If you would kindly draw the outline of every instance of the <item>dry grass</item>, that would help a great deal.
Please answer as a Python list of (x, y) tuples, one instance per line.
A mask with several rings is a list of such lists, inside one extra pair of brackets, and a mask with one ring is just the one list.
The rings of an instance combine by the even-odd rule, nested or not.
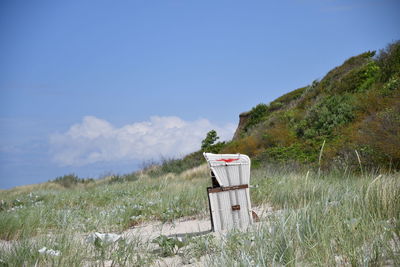
[[(274, 210), (254, 228), (244, 232), (232, 231), (217, 239), (207, 235), (186, 240), (178, 255), (181, 262), (192, 262), (201, 257), (207, 265), (230, 266), (310, 265), (314, 266), (377, 265), (400, 265), (400, 174), (365, 175), (361, 176), (347, 173), (294, 172), (289, 169), (266, 168), (253, 171), (251, 183), (259, 186), (251, 190), (252, 202), (256, 205), (272, 204)], [(120, 266), (146, 266), (163, 257), (149, 240), (145, 241), (134, 234), (113, 244), (88, 244), (82, 237), (94, 232), (109, 232), (120, 233), (131, 226), (156, 220), (167, 222), (171, 225), (179, 219), (207, 214), (207, 198), (205, 188), (210, 184), (207, 166), (203, 165), (176, 175), (168, 174), (152, 178), (143, 176), (137, 180), (129, 182), (124, 181), (111, 183), (111, 177), (89, 185), (66, 189), (51, 183), (22, 187), (0, 192), (0, 197), (3, 201), (0, 219), (1, 239), (12, 240), (0, 242), (0, 264), (7, 266), (51, 265), (70, 266), (101, 266), (105, 264)], [(44, 246), (61, 252), (60, 256), (43, 255), (37, 251)], [(168, 247), (175, 242), (167, 239), (165, 243), (160, 243), (165, 251), (176, 251)]]

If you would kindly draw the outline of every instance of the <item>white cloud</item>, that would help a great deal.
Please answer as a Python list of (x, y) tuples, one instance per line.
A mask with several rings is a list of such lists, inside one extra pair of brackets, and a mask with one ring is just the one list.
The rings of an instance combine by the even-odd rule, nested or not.
[(213, 124), (206, 119), (201, 119), (194, 121), (185, 121), (178, 117), (161, 117), (157, 116), (151, 117), (149, 121), (139, 122), (126, 125), (120, 128), (116, 128), (110, 123), (105, 120), (97, 118), (93, 116), (86, 116), (81, 123), (71, 126), (67, 132), (55, 134), (51, 135), (50, 140), (51, 153), (54, 161), (62, 165), (79, 166), (98, 162), (124, 160), (136, 160), (157, 159), (161, 156), (172, 157), (181, 156), (199, 149), (204, 138), (209, 130), (215, 129), (222, 140), (227, 140), (231, 138), (235, 129), (235, 125), (231, 124), (220, 126)]

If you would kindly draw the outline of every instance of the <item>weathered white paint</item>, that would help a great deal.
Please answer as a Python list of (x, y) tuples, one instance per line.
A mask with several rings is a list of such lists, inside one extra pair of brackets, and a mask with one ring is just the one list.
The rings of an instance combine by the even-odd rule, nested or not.
[[(210, 168), (214, 173), (218, 181), (221, 186), (230, 186), (244, 184), (249, 184), (250, 176), (250, 159), (247, 155), (241, 154), (221, 154), (203, 153), (208, 163)], [(227, 162), (223, 160), (232, 160), (231, 162)]]
[[(211, 214), (214, 226), (214, 231), (228, 230), (234, 228), (244, 228), (253, 223), (250, 198), (249, 188), (238, 189), (219, 192), (210, 192), (209, 194)], [(206, 159), (219, 184), (224, 187), (243, 185), (248, 185), (250, 181), (250, 159), (248, 156), (241, 154), (221, 154), (203, 153)], [(240, 205), (240, 210), (232, 210), (232, 206), (235, 206)]]

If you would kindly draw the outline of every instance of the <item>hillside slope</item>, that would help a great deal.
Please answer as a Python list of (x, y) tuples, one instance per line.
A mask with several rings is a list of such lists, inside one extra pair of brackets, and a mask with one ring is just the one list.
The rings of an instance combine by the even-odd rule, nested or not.
[[(377, 54), (369, 51), (348, 59), (340, 66), (333, 69), (321, 81), (315, 81), (310, 85), (293, 91), (280, 97), (268, 104), (259, 104), (250, 111), (240, 114), (240, 123), (232, 141), (224, 145), (220, 152), (225, 153), (243, 153), (248, 154), (254, 158), (256, 163), (275, 161), (285, 162), (292, 161), (303, 163), (320, 163), (325, 167), (336, 167), (345, 168), (359, 166), (360, 160), (363, 168), (400, 168), (400, 42), (398, 41), (389, 45)], [(324, 148), (321, 159), (318, 158), (324, 144)]]

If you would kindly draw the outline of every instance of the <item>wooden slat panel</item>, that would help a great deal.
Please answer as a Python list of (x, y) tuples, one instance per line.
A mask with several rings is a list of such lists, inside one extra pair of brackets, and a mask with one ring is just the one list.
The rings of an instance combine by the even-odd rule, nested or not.
[(211, 211), (212, 220), (213, 220), (214, 231), (220, 231), (221, 229), (221, 217), (219, 205), (218, 200), (218, 196), (215, 194), (209, 194)]
[(222, 192), (218, 194), (221, 200), (221, 205), (224, 223), (222, 226), (222, 228), (223, 230), (228, 229), (230, 229), (230, 227), (233, 223), (233, 221), (232, 214), (229, 208), (231, 205), (230, 197), (229, 196), (229, 192)]
[(240, 189), (242, 190), (237, 190), (238, 198), (238, 202), (241, 207), (244, 207), (239, 210), (240, 214), (241, 220), (242, 225), (240, 226), (244, 227), (248, 226), (251, 223), (250, 218), (251, 216), (247, 200), (246, 191), (246, 189)]
[[(247, 192), (248, 188), (231, 191), (224, 191), (216, 193), (209, 193), (211, 210), (211, 214), (213, 217), (214, 227), (214, 231), (227, 230), (237, 227), (245, 228), (252, 223), (251, 212), (249, 205), (247, 196)], [(233, 210), (232, 206), (240, 207), (240, 209), (234, 208)], [(231, 193), (234, 196), (230, 196)]]

